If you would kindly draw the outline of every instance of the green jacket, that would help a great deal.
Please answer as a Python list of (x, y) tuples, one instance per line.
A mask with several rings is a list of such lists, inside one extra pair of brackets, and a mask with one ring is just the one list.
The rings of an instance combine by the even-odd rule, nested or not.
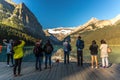
[(22, 40), (21, 45), (20, 43), (17, 47), (16, 45), (13, 49), (14, 51), (14, 57), (13, 55), (14, 59), (18, 59), (23, 57), (23, 48), (25, 44), (25, 43), (22, 39), (21, 42)]

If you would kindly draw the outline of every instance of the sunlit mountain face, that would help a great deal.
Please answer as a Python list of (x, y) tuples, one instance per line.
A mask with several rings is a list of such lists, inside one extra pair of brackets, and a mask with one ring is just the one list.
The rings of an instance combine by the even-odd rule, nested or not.
[[(6, 36), (11, 36), (13, 38), (18, 39), (16, 38), (20, 39), (18, 38), (22, 39), (20, 38), (27, 40), (32, 41), (32, 42), (39, 38), (44, 39), (45, 39), (45, 35), (42, 29), (42, 27), (40, 23), (39, 23), (37, 19), (34, 15), (27, 7), (24, 3), (16, 4), (10, 0), (0, 0), (0, 29), (1, 27), (0, 31), (1, 39), (6, 38), (11, 38)], [(6, 33), (6, 34), (4, 33), (5, 31)], [(3, 33), (5, 34), (2, 34)]]
[(56, 38), (57, 36), (57, 39), (61, 40), (65, 40), (63, 39), (70, 35), (77, 34), (75, 35), (80, 35), (84, 33), (91, 32), (96, 32), (98, 30), (103, 28), (103, 29), (108, 26), (115, 26), (118, 22), (119, 24), (120, 19), (119, 15), (114, 18), (109, 20), (100, 20), (96, 18), (93, 17), (88, 21), (84, 24), (83, 25), (72, 28), (68, 28), (70, 27), (66, 28), (62, 27), (50, 29), (47, 29), (47, 32), (50, 33), (49, 36), (51, 34), (55, 36)]
[[(54, 42), (55, 40), (58, 44), (60, 42), (58, 41), (63, 41), (66, 37), (71, 36), (74, 38), (74, 36), (80, 35), (86, 38), (86, 39), (91, 36), (87, 36), (89, 35), (94, 36), (97, 34), (98, 31), (99, 33), (98, 36), (101, 33), (101, 34), (106, 35), (107, 31), (109, 30), (112, 31), (115, 29), (111, 30), (110, 28), (113, 28), (113, 26), (115, 26), (114, 28), (117, 28), (116, 26), (119, 26), (120, 19), (120, 15), (119, 15), (112, 19), (108, 20), (100, 20), (96, 18), (93, 17), (84, 24), (80, 26), (77, 26), (73, 28), (67, 28), (61, 27), (57, 28), (49, 29), (43, 31), (43, 27), (42, 26), (38, 21), (36, 17), (34, 15), (24, 3), (17, 4), (13, 2), (11, 1), (13, 0), (0, 0), (0, 33), (1, 39), (8, 38), (8, 39), (12, 37), (12, 38), (19, 39), (24, 39), (30, 41), (35, 41), (37, 39), (41, 39), (46, 40), (48, 35), (52, 37), (50, 39)], [(103, 31), (107, 28), (108, 30), (104, 32)], [(91, 39), (95, 39), (91, 37), (90, 40)], [(101, 30), (101, 32), (100, 33), (99, 31)], [(118, 35), (117, 32), (116, 35)], [(113, 37), (112, 35), (111, 39)], [(92, 34), (95, 33), (96, 33), (96, 34)], [(11, 37), (6, 37), (9, 36)], [(54, 40), (53, 38), (54, 36)], [(102, 37), (104, 38), (106, 37)], [(111, 40), (110, 38), (109, 40)]]

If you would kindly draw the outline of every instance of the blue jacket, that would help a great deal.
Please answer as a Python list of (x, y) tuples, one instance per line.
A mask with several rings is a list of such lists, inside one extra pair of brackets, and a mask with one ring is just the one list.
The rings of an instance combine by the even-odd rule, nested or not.
[(77, 49), (81, 49), (81, 51), (84, 47), (84, 41), (79, 39), (77, 39), (76, 44)]

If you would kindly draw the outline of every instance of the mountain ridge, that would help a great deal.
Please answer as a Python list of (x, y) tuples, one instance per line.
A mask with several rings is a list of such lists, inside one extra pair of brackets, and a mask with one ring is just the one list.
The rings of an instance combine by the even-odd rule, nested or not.
[[(120, 20), (120, 15), (116, 16), (116, 17), (109, 20), (99, 20), (96, 18), (92, 18), (87, 22), (84, 24), (75, 28), (73, 32), (74, 33), (80, 31), (81, 31), (81, 33), (85, 31), (94, 30), (99, 29), (97, 28), (102, 28), (106, 26), (116, 25), (115, 24), (116, 22)], [(113, 23), (114, 23), (114, 24), (113, 25)]]
[[(16, 4), (10, 0), (0, 0), (0, 25), (2, 26), (4, 25), (12, 28), (13, 29), (23, 32), (25, 32), (23, 33), (33, 37), (37, 39), (41, 39), (45, 40), (46, 38), (46, 37), (42, 29), (42, 27), (40, 23), (38, 21), (36, 17), (29, 9), (24, 3)], [(6, 28), (4, 29), (8, 29), (10, 28)]]
[[(106, 29), (105, 27), (109, 28), (109, 27), (113, 26), (112, 27), (117, 25), (120, 24), (120, 19), (119, 15), (109, 20), (100, 20), (96, 18), (93, 17), (84, 24), (80, 26), (76, 27), (70, 30), (72, 31), (70, 32), (66, 30), (66, 32), (69, 32), (66, 34), (62, 34), (61, 36), (61, 31), (65, 29), (66, 28), (60, 28), (59, 30), (56, 28), (52, 29), (55, 31), (56, 31), (56, 33), (52, 33), (52, 30), (50, 33), (54, 35), (56, 37), (60, 39), (58, 40), (64, 40), (64, 39), (68, 37), (66, 36), (74, 35), (75, 38), (77, 36), (80, 34), (80, 35), (85, 33), (86, 34), (88, 32), (93, 32), (98, 31), (98, 30), (103, 28), (104, 31), (104, 27)], [(74, 34), (75, 34), (77, 35), (75, 36)], [(114, 25), (113, 23), (114, 21)]]

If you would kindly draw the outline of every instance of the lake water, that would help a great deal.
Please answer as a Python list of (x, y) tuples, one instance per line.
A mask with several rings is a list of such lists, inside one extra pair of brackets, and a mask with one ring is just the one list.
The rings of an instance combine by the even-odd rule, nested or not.
[[(109, 59), (110, 63), (120, 63), (120, 46), (110, 46), (111, 50), (112, 48), (112, 53), (109, 54)], [(89, 49), (88, 45), (87, 47), (86, 45), (83, 51), (84, 61), (86, 62), (90, 62), (91, 61), (91, 57)], [(75, 45), (73, 48), (72, 46), (72, 50), (71, 54), (72, 52), (71, 56), (74, 56), (76, 59), (77, 54)], [(100, 63), (101, 61), (100, 54), (100, 50), (98, 53), (98, 59)]]
[[(112, 53), (109, 54), (109, 61), (113, 63), (120, 63), (120, 46), (110, 46), (112, 49)], [(24, 54), (23, 61), (30, 61), (28, 62), (32, 61), (35, 61), (35, 57), (33, 53), (33, 46), (26, 46), (28, 47), (24, 47)], [(84, 51), (84, 55), (83, 53), (84, 57), (85, 62), (86, 61), (90, 61), (90, 57), (91, 59), (90, 54), (90, 53), (88, 48), (85, 48)], [(3, 47), (2, 52), (0, 55), (0, 61), (6, 61), (6, 49), (7, 48)], [(73, 48), (71, 53), (73, 53), (70, 55), (76, 57), (76, 49), (72, 47)], [(63, 46), (54, 46), (54, 52), (58, 50), (57, 49), (61, 48)], [(99, 51), (99, 57), (98, 55), (99, 62), (101, 62), (100, 53)]]
[[(35, 59), (33, 52), (33, 47), (31, 46), (29, 47), (24, 47), (24, 56), (23, 61), (34, 61)], [(0, 52), (0, 61), (6, 61), (6, 47), (3, 47), (2, 52), (1, 54)]]
[[(35, 61), (35, 57), (33, 53), (33, 47), (35, 46), (26, 46), (28, 47), (24, 47), (24, 54), (23, 61), (28, 62)], [(6, 54), (6, 47), (3, 47), (2, 52), (0, 54), (0, 61), (2, 62), (7, 61)], [(61, 46), (56, 46), (55, 44), (53, 53), (56, 52), (58, 48), (61, 48)]]

